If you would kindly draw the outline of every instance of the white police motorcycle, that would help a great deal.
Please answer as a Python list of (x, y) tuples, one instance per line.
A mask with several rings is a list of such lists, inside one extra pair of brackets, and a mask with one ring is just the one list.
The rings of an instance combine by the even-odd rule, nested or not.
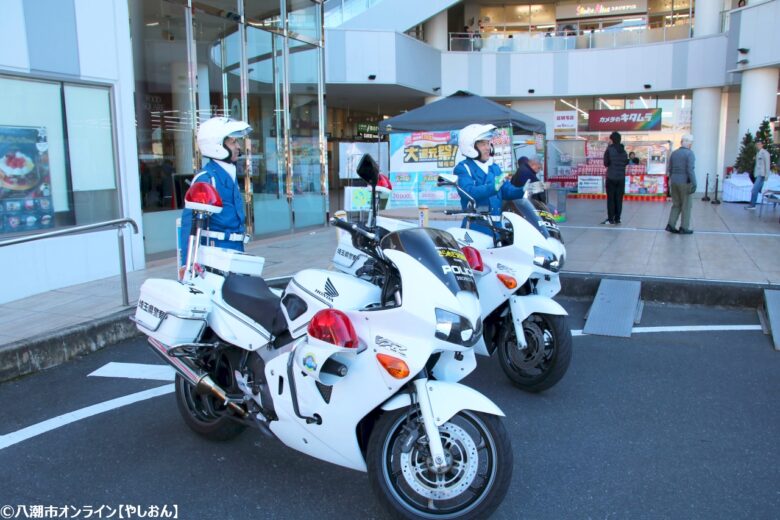
[[(365, 471), (378, 498), (396, 516), (407, 518), (484, 518), (497, 508), (506, 494), (512, 476), (513, 454), (500, 409), (480, 393), (457, 382), (476, 368), (474, 345), (481, 341), (482, 329), (476, 284), (458, 244), (446, 231), (417, 228), (377, 234), (359, 225), (333, 222), (353, 238), (355, 248), (372, 259), (382, 283), (374, 284), (334, 271), (307, 269), (293, 276), (281, 297), (273, 293), (242, 253), (209, 251), (199, 240), (209, 214), (220, 211), (219, 197), (210, 185), (198, 182), (187, 192), (187, 204), (195, 214), (184, 281), (149, 279), (143, 284), (134, 320), (155, 352), (176, 369), (176, 403), (190, 429), (210, 439), (228, 440), (249, 427), (256, 427), (295, 450), (349, 468)], [(361, 176), (376, 184), (376, 169), (362, 163)]]
[[(481, 223), (481, 229), (490, 228), (491, 234), (464, 227), (446, 229), (459, 242), (477, 281), (485, 340), (475, 347), (477, 354), (489, 356), (497, 351), (501, 368), (516, 386), (530, 392), (540, 392), (554, 386), (567, 371), (571, 358), (571, 333), (566, 319), (567, 313), (553, 298), (560, 290), (559, 272), (565, 252), (562, 242), (550, 235), (528, 198), (539, 186), (528, 184), (523, 199), (515, 201), (515, 212), (504, 212), (501, 217), (504, 226), (496, 226), (489, 214), (472, 209), (464, 213), (466, 224)], [(341, 271), (375, 283), (374, 261), (352, 246), (342, 234), (333, 258), (333, 265)], [(414, 228), (413, 224), (394, 219), (376, 217), (377, 229), (394, 230)], [(454, 175), (439, 175), (439, 184), (458, 187)]]

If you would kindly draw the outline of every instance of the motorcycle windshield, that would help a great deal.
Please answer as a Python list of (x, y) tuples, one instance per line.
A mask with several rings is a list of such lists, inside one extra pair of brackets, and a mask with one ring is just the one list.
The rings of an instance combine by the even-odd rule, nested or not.
[(544, 238), (549, 238), (549, 234), (542, 218), (537, 212), (533, 205), (526, 199), (513, 200), (513, 208), (514, 212), (522, 217), (541, 233)]
[(476, 285), (472, 271), (463, 253), (452, 235), (442, 230), (423, 228), (414, 228), (393, 232), (382, 238), (379, 246), (383, 249), (392, 249), (404, 252), (419, 262), (454, 294), (463, 291), (477, 292)]

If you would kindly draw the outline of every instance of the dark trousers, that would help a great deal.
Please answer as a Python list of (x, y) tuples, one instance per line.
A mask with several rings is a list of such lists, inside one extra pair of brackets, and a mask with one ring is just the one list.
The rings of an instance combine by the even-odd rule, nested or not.
[(608, 218), (611, 223), (621, 219), (623, 197), (625, 188), (625, 180), (620, 180), (606, 179), (607, 204)]

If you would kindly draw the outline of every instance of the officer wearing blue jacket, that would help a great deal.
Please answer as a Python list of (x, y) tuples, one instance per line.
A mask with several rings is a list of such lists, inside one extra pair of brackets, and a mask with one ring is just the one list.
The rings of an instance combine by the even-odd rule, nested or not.
[[(245, 216), (244, 201), (236, 178), (236, 163), (240, 155), (241, 146), (238, 140), (251, 132), (251, 128), (247, 123), (224, 117), (216, 117), (201, 123), (197, 136), (197, 143), (202, 156), (210, 159), (193, 179), (193, 183), (203, 182), (213, 184), (222, 199), (223, 208), (221, 212), (210, 216), (209, 229), (202, 232), (208, 245), (240, 251), (244, 251), (244, 245), (249, 237), (245, 233)], [(183, 209), (179, 236), (180, 266), (186, 262), (189, 234), (192, 222), (192, 210)]]
[[(457, 177), (457, 181), (462, 208), (467, 209), (470, 200), (461, 190), (474, 199), (478, 209), (488, 209), (491, 216), (501, 216), (502, 200), (510, 200), (522, 198), (524, 193), (522, 188), (516, 187), (506, 180), (498, 165), (494, 163), (492, 156), (494, 152), (490, 141), (496, 129), (494, 125), (473, 124), (465, 127), (459, 132), (458, 141), (459, 151), (467, 158), (457, 164), (453, 172)], [(473, 228), (479, 227), (472, 224)]]

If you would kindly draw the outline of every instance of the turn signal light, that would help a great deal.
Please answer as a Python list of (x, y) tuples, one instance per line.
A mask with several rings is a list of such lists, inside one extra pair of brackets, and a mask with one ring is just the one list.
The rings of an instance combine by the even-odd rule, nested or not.
[(482, 258), (480, 252), (475, 248), (471, 246), (466, 246), (461, 249), (468, 263), (472, 270), (481, 272), (484, 270), (484, 266)]
[(500, 273), (496, 275), (506, 288), (513, 290), (518, 287), (517, 281), (514, 277), (504, 274)]
[(410, 375), (410, 371), (407, 364), (402, 360), (389, 355), (379, 353), (376, 355), (377, 359), (384, 369), (393, 377), (397, 379), (404, 379)]

